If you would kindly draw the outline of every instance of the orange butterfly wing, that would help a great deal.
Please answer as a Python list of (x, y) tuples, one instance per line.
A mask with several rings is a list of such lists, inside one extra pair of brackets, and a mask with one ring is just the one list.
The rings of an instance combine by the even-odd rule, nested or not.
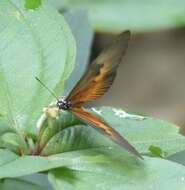
[(117, 132), (112, 128), (93, 115), (83, 110), (80, 106), (89, 101), (93, 100), (102, 95), (109, 89), (113, 82), (116, 75), (116, 71), (118, 66), (121, 61), (124, 54), (127, 48), (130, 37), (130, 33), (131, 32), (127, 31), (120, 34), (117, 39), (113, 42), (111, 46), (105, 49), (95, 60), (88, 68), (80, 80), (75, 86), (66, 99), (66, 100), (71, 102), (71, 108), (68, 110), (76, 116), (87, 123), (94, 128), (104, 135), (105, 135), (125, 149), (131, 153), (135, 155), (140, 158), (142, 158), (136, 149), (125, 139)]
[(80, 80), (73, 89), (66, 99), (72, 103), (72, 106), (80, 106), (86, 102), (93, 100), (102, 95), (109, 89), (113, 82), (116, 75), (116, 71), (118, 66), (121, 61), (124, 54), (127, 48), (129, 39), (130, 39), (130, 33), (131, 32), (128, 31), (121, 33), (115, 41), (98, 56), (88, 68), (87, 70)]
[(81, 108), (72, 108), (70, 111), (76, 116), (81, 119), (94, 128), (104, 135), (105, 135), (115, 142), (116, 143), (127, 150), (129, 152), (133, 154), (142, 159), (142, 157), (136, 149), (125, 139), (117, 132), (112, 128), (106, 124), (101, 121), (101, 120), (89, 113), (85, 111)]

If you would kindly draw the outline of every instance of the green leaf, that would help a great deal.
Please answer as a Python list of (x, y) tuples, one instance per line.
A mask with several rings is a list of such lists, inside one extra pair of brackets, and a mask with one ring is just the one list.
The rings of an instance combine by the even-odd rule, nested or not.
[[(185, 137), (178, 133), (178, 127), (174, 125), (167, 122), (152, 118), (148, 117), (139, 116), (127, 113), (123, 110), (109, 107), (104, 107), (100, 108), (93, 108), (88, 110), (95, 114), (115, 129), (129, 141), (132, 145), (136, 147), (139, 152), (144, 153), (150, 153), (149, 148), (151, 145), (159, 147), (163, 152), (166, 152), (166, 156), (171, 155), (184, 149), (185, 145)], [(61, 123), (61, 130), (56, 133), (47, 143), (44, 148), (42, 152), (43, 155), (48, 155), (82, 149), (90, 149), (104, 146), (105, 148), (110, 147), (117, 147), (117, 145), (99, 133), (90, 126), (75, 124), (75, 119), (72, 126), (63, 129)], [(61, 112), (60, 117), (64, 119), (66, 112)], [(120, 151), (124, 151), (121, 148)]]
[[(42, 155), (54, 154), (61, 152), (63, 153), (46, 157), (32, 156), (28, 156), (16, 157), (7, 162), (6, 159), (3, 159), (0, 169), (0, 178), (13, 177), (17, 177), (50, 170), (54, 168), (64, 167), (73, 170), (82, 170), (80, 169), (88, 166), (89, 170), (93, 170), (92, 164), (93, 165), (98, 168), (99, 164), (104, 166), (110, 159), (114, 160), (114, 163), (120, 163), (116, 159), (125, 159), (121, 164), (126, 166), (124, 173), (130, 174), (130, 178), (135, 173), (140, 173), (137, 175), (141, 176), (140, 172), (147, 164), (149, 158), (143, 161), (138, 160), (134, 157), (128, 154), (122, 149), (121, 149), (107, 138), (103, 136), (89, 126), (76, 124), (77, 120), (70, 114), (66, 112), (62, 112), (58, 119), (59, 121), (61, 118), (61, 124), (63, 121), (63, 127), (50, 137), (43, 150)], [(117, 130), (135, 146), (142, 153), (148, 153), (148, 149), (151, 145), (159, 147), (169, 155), (170, 155), (184, 149), (184, 137), (178, 134), (178, 128), (172, 124), (159, 120), (127, 113), (122, 110), (108, 107), (100, 108), (94, 108), (89, 110), (104, 120)], [(161, 164), (157, 163), (154, 163), (155, 167), (152, 165), (151, 167), (155, 168), (157, 172), (161, 169), (161, 174), (165, 175), (162, 167), (156, 167)], [(137, 165), (133, 163), (139, 163), (139, 170), (138, 168), (132, 172), (127, 167), (131, 167)], [(150, 170), (147, 173), (148, 176), (151, 172), (156, 173)], [(181, 174), (180, 169), (178, 169), (179, 175)], [(120, 168), (120, 165), (115, 167)], [(6, 155), (2, 158), (6, 158)], [(151, 164), (149, 160), (149, 165)]]
[(4, 134), (0, 137), (0, 144), (1, 144), (0, 146), (3, 148), (8, 148), (6, 149), (11, 150), (17, 153), (21, 150), (24, 151), (22, 150), (27, 150), (27, 148), (26, 144), (22, 143), (22, 141), (21, 141), (19, 136), (17, 134), (10, 132), (8, 132)]
[(0, 189), (3, 190), (45, 190), (46, 188), (30, 182), (24, 180), (18, 179), (4, 179), (4, 180), (0, 182)]
[(80, 79), (86, 68), (88, 63), (90, 53), (92, 40), (93, 34), (92, 28), (89, 21), (88, 16), (86, 11), (66, 11), (64, 15), (65, 18), (70, 27), (75, 38), (78, 51), (77, 50), (76, 62), (75, 67), (72, 73), (65, 83), (64, 94), (68, 94), (73, 87), (79, 79)]
[(93, 27), (96, 31), (103, 32), (120, 32), (127, 29), (134, 31), (141, 32), (157, 30), (165, 29), (174, 28), (185, 25), (185, 0), (179, 0), (178, 1), (172, 0), (155, 0), (151, 1), (145, 0), (110, 0), (67, 0), (63, 1), (59, 0), (47, 0), (54, 4), (58, 9), (69, 10), (79, 10), (84, 9), (89, 11), (90, 20), (91, 20)]
[[(185, 167), (181, 165), (165, 160), (156, 158), (144, 157), (144, 160), (139, 160), (117, 149), (93, 148), (95, 149), (72, 151), (73, 152), (64, 153), (47, 157), (25, 156), (19, 158), (0, 167), (0, 178), (24, 176), (38, 172), (49, 171), (49, 178), (54, 188), (58, 190), (62, 188), (67, 189), (100, 189), (117, 189), (134, 189), (139, 190), (157, 189), (161, 190), (169, 188), (174, 189), (183, 190), (184, 186)], [(60, 168), (56, 171), (51, 169), (53, 168)]]
[(6, 121), (3, 120), (3, 118), (0, 118), (0, 136), (8, 132), (15, 132), (15, 129), (14, 129), (7, 125)]
[(75, 117), (71, 114), (68, 114), (70, 113), (64, 111), (62, 114), (62, 117), (57, 118), (57, 119), (49, 117), (45, 117), (47, 116), (44, 114), (40, 117), (41, 123), (40, 121), (37, 123), (40, 123), (40, 133), (38, 139), (38, 147), (39, 153), (42, 152), (42, 151), (51, 138), (57, 134), (58, 133), (65, 128), (69, 127), (73, 125), (83, 124), (82, 123), (81, 121), (80, 121)]
[[(98, 163), (90, 162), (89, 158), (80, 157), (76, 158), (76, 162), (73, 163), (76, 168), (70, 169), (65, 167), (54, 170), (49, 172), (49, 178), (55, 190), (87, 190), (95, 190), (93, 189), (103, 190), (107, 189), (112, 190), (124, 190), (122, 189), (131, 190), (155, 190), (153, 189), (162, 190), (166, 190), (164, 189), (172, 190), (176, 189), (180, 190), (184, 190), (185, 178), (185, 167), (181, 165), (162, 159), (145, 157), (144, 161), (140, 161), (126, 157), (119, 151), (112, 150), (112, 156), (102, 156), (102, 162)], [(97, 154), (96, 158), (101, 156)]]
[(149, 148), (149, 150), (151, 154), (151, 156), (160, 157), (162, 158), (165, 157), (165, 152), (163, 152), (161, 148), (156, 146), (151, 145)]
[(19, 157), (17, 155), (7, 150), (0, 149), (0, 166), (1, 166), (5, 164), (9, 163), (17, 159)]
[(1, 14), (0, 21), (0, 42), (0, 87), (0, 100), (1, 114), (8, 125), (16, 128), (17, 130), (21, 128), (27, 133), (36, 131), (35, 125), (36, 121), (42, 112), (42, 108), (50, 103), (53, 98), (47, 91), (47, 90), (41, 87), (39, 83), (35, 80), (35, 76), (38, 76), (50, 89), (55, 90), (56, 95), (61, 95), (63, 91), (63, 85), (64, 81), (70, 74), (74, 65), (75, 53), (75, 43), (69, 28), (61, 14), (60, 14), (53, 8), (44, 1), (37, 11), (31, 11), (25, 10), (23, 1), (11, 0), (0, 0), (0, 10)]
[(88, 158), (89, 162), (98, 163), (103, 161), (104, 163), (104, 156), (100, 155), (95, 152), (95, 156), (94, 157), (94, 152), (85, 152), (76, 151), (69, 153), (59, 154), (47, 157), (33, 156), (26, 156), (18, 157), (15, 159), (13, 159), (8, 162), (4, 161), (0, 166), (0, 179), (3, 178), (11, 177), (11, 178), (23, 176), (45, 171), (55, 168), (62, 167), (76, 168), (75, 167), (74, 163), (78, 160), (80, 159), (84, 159)]
[(1, 138), (4, 143), (6, 143), (11, 144), (18, 147), (18, 145), (19, 147), (21, 143), (19, 137), (14, 133), (5, 133)]
[(35, 9), (39, 7), (41, 5), (42, 1), (43, 0), (25, 0), (25, 8), (28, 9)]

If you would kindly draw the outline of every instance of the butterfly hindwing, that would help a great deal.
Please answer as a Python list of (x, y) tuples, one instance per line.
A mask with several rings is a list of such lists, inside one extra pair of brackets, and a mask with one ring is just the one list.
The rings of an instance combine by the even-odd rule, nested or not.
[(129, 152), (135, 155), (140, 158), (142, 158), (141, 156), (135, 148), (123, 137), (116, 131), (112, 128), (93, 115), (90, 113), (85, 111), (81, 108), (72, 108), (70, 111), (76, 116), (94, 128), (104, 135), (108, 137), (119, 145), (125, 149)]
[(121, 33), (116, 40), (97, 57), (88, 68), (80, 80), (73, 89), (66, 99), (67, 100), (71, 102), (72, 106), (80, 106), (86, 102), (93, 100), (102, 95), (107, 91), (112, 84), (116, 75), (116, 71), (118, 66), (122, 59), (123, 55), (124, 55), (128, 45), (128, 42), (130, 38), (130, 33), (131, 32), (128, 31)]

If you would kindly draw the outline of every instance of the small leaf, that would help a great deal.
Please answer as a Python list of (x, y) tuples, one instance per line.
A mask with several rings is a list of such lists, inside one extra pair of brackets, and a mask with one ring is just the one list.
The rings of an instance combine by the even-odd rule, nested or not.
[(28, 9), (36, 9), (41, 5), (42, 1), (43, 0), (25, 0), (25, 8)]
[(165, 154), (160, 147), (155, 146), (151, 145), (149, 148), (149, 152), (150, 151), (152, 156), (164, 158), (162, 157), (165, 157)]

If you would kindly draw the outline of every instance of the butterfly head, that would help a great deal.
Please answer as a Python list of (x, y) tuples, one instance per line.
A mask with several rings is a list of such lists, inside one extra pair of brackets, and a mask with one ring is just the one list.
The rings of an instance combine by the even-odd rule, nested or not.
[(67, 100), (63, 99), (61, 99), (57, 101), (57, 105), (59, 109), (65, 110), (69, 110), (71, 107), (71, 102)]

